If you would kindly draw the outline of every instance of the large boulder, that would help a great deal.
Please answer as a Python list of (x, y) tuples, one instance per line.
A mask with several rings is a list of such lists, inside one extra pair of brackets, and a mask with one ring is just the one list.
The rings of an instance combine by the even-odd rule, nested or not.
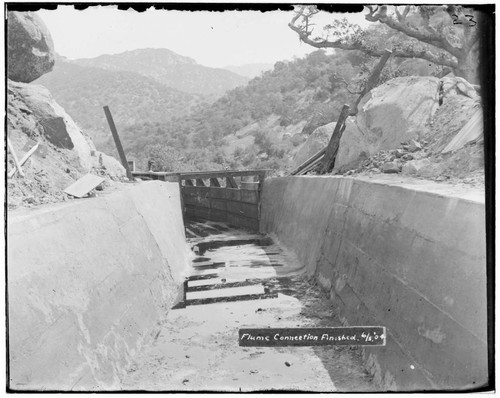
[(50, 93), (44, 86), (20, 83), (8, 81), (8, 89), (9, 119), (14, 125), (20, 125), (20, 129), (29, 134), (26, 130), (26, 126), (36, 126), (35, 130), (31, 131), (31, 135), (42, 135), (51, 143), (56, 147), (73, 150), (78, 155), (81, 165), (85, 169), (90, 169), (95, 162), (91, 155), (91, 151), (95, 151), (95, 147), (84, 137), (81, 131), (72, 119), (53, 98)]
[(293, 159), (292, 164), (292, 168), (296, 168), (319, 151), (327, 146), (330, 139), (333, 131), (335, 127), (336, 122), (335, 122), (317, 128), (307, 139), (297, 152)]
[[(95, 146), (90, 138), (87, 138), (73, 120), (53, 98), (48, 90), (44, 86), (8, 81), (8, 99), (7, 124), (9, 135), (16, 135), (21, 133), (33, 141), (47, 141), (57, 150), (68, 150), (68, 155), (75, 159), (77, 168), (84, 172), (88, 172), (94, 169), (104, 169), (112, 177), (122, 177), (125, 173), (124, 168), (114, 159), (102, 154), (97, 153)], [(66, 157), (61, 156), (61, 161)]]
[(341, 139), (335, 165), (336, 170), (342, 169), (342, 166), (354, 163), (363, 154), (373, 154), (381, 150), (395, 149), (400, 146), (401, 142), (424, 136), (428, 131), (431, 119), (439, 106), (439, 79), (432, 77), (416, 77), (402, 77), (393, 79), (374, 89), (361, 100), (357, 117), (347, 119), (346, 128)]
[(7, 35), (8, 42), (7, 63), (8, 68), (7, 70), (8, 78), (14, 81), (26, 83), (32, 82), (44, 74), (51, 71), (55, 62), (55, 57), (53, 44), (51, 36), (43, 21), (35, 14), (31, 12), (8, 12), (7, 19), (8, 30)]

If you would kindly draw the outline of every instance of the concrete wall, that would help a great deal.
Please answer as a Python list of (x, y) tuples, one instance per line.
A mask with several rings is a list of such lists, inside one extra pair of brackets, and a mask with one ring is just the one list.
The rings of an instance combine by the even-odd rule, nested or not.
[(487, 382), (487, 348), (485, 212), (481, 197), (467, 192), (452, 192), (442, 184), (405, 185), (396, 180), (376, 181), (331, 176), (327, 177), (291, 177), (270, 179), (265, 182), (262, 201), (261, 230), (275, 235), (282, 244), (293, 250), (311, 273), (315, 272), (322, 286), (330, 291), (331, 298), (339, 308), (346, 324), (387, 326), (388, 338), (387, 346), (362, 349), (366, 364), (379, 383), (392, 390), (405, 390), (475, 388)]
[(178, 184), (155, 181), (130, 185), (102, 197), (76, 200), (56, 206), (41, 207), (34, 210), (15, 211), (8, 214), (8, 289), (10, 376), (11, 389), (65, 390), (112, 389), (143, 344), (152, 339), (158, 329), (158, 324), (172, 305), (188, 265), (189, 250), (185, 241)]

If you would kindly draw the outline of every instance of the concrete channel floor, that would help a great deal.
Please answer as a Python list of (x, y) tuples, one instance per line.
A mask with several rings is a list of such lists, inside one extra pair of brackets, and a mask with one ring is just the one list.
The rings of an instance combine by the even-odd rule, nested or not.
[(284, 251), (268, 237), (236, 230), (219, 223), (205, 223), (189, 222), (187, 226), (187, 238), (197, 255), (193, 262), (193, 271), (185, 285), (187, 289), (183, 299), (169, 312), (153, 342), (139, 353), (121, 383), (121, 388), (125, 390), (168, 391), (252, 391), (291, 390), (323, 392), (348, 391), (378, 391), (377, 387), (362, 367), (359, 347), (344, 346), (298, 347), (242, 347), (238, 345), (238, 330), (245, 327), (259, 328), (331, 327), (342, 326), (326, 293), (321, 291), (303, 271), (293, 255)]

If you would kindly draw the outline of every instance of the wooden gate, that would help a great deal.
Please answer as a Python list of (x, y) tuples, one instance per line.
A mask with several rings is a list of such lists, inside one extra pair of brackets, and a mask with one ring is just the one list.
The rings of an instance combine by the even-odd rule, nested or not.
[(267, 170), (248, 170), (246, 171), (216, 171), (171, 173), (149, 172), (134, 172), (133, 175), (140, 178), (157, 179), (167, 181), (177, 181), (180, 185), (183, 211), (185, 219), (219, 221), (254, 231), (259, 231), (260, 209), (260, 201), (263, 183)]

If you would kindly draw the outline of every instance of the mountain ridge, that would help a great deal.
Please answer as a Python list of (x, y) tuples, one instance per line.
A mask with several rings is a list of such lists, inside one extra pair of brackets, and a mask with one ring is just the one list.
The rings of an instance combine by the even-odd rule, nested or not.
[(76, 59), (67, 61), (76, 65), (94, 67), (114, 71), (124, 71), (133, 72), (156, 80), (165, 85), (190, 94), (199, 94), (211, 96), (219, 96), (232, 89), (246, 84), (250, 79), (222, 68), (213, 68), (198, 64), (194, 59), (180, 55), (168, 49), (155, 49), (149, 48), (132, 50), (117, 54), (106, 54), (93, 58)]
[(103, 105), (109, 105), (118, 127), (132, 125), (138, 123), (144, 123), (151, 120), (166, 123), (174, 116), (182, 116), (195, 104), (201, 101), (200, 96), (183, 92), (174, 88), (166, 86), (151, 78), (128, 71), (114, 71), (87, 66), (82, 66), (71, 62), (60, 56), (56, 56), (56, 63), (53, 71), (44, 75), (33, 83), (48, 87), (54, 97), (78, 123), (80, 127), (88, 131), (98, 146), (109, 137), (109, 131), (102, 109)]

